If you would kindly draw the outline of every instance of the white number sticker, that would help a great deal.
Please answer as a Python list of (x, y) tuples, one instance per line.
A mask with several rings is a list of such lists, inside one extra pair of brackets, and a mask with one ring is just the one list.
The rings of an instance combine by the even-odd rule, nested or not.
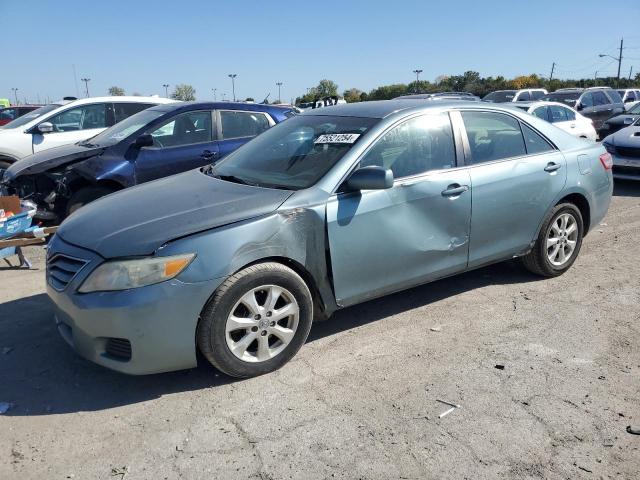
[(346, 144), (353, 144), (361, 134), (323, 134), (318, 137), (314, 142), (314, 144), (325, 144), (329, 143)]

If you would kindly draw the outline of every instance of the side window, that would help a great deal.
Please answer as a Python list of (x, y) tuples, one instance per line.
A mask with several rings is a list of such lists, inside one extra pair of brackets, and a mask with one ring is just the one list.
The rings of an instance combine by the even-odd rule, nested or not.
[(114, 101), (113, 107), (114, 111), (115, 121), (117, 123), (135, 114), (152, 106), (151, 104), (143, 103), (115, 103)]
[(0, 110), (0, 120), (12, 120), (16, 118), (17, 118), (18, 114), (17, 110), (13, 108), (8, 108)]
[(575, 111), (572, 110), (568, 108), (559, 107), (564, 109), (568, 121), (572, 121), (576, 120)]
[(523, 136), (517, 120), (505, 114), (490, 112), (467, 112), (461, 112), (467, 133), (472, 156), (472, 163), (476, 164), (525, 155), (526, 151)]
[[(607, 99), (607, 104), (612, 103), (622, 103), (622, 99), (618, 91), (612, 89), (608, 89), (607, 91), (606, 89), (606, 94), (605, 98)], [(604, 97), (604, 92), (598, 92), (596, 93), (601, 93)]]
[(581, 97), (580, 102), (581, 105), (586, 108), (592, 107), (594, 106), (593, 95), (591, 92), (587, 92)]
[(552, 123), (563, 122), (567, 121), (569, 120), (566, 114), (566, 110), (562, 107), (554, 105), (550, 105), (549, 107), (551, 114), (552, 119)]
[(545, 94), (543, 91), (535, 90), (537, 91), (532, 91), (531, 94), (533, 100), (538, 100), (542, 98)]
[(230, 139), (256, 136), (268, 129), (270, 125), (266, 115), (260, 112), (237, 111), (221, 110), (220, 114), (222, 134), (222, 139)]
[(630, 90), (627, 94), (627, 96), (625, 100), (625, 102), (631, 102), (636, 101), (636, 95), (634, 91), (632, 90)]
[(543, 152), (552, 151), (553, 147), (542, 137), (527, 125), (521, 124), (526, 146), (527, 153), (531, 155), (532, 154), (543, 153)]
[(154, 140), (154, 147), (159, 148), (175, 147), (212, 141), (212, 124), (211, 111), (195, 111), (180, 114), (166, 122), (161, 126), (157, 128), (150, 133)]
[(548, 122), (549, 120), (548, 111), (548, 107), (546, 106), (542, 106), (537, 108), (531, 113), (535, 116), (539, 118)]
[(94, 104), (92, 105), (86, 105), (74, 108), (64, 111), (48, 120), (53, 126), (53, 131), (58, 132), (75, 131), (89, 129), (107, 128), (106, 117), (106, 104)]
[(608, 98), (607, 98), (603, 92), (598, 91), (593, 93), (594, 102), (594, 106), (599, 106), (606, 105), (610, 103), (611, 103)]
[(450, 119), (447, 113), (435, 115), (424, 115), (406, 121), (387, 132), (365, 155), (360, 162), (361, 166), (379, 166), (393, 170), (394, 178), (400, 178), (423, 173), (428, 171), (452, 168), (455, 166), (455, 147)]
[(527, 91), (523, 91), (525, 92), (521, 92), (518, 96), (517, 101), (529, 101), (531, 100), (531, 96), (529, 92)]

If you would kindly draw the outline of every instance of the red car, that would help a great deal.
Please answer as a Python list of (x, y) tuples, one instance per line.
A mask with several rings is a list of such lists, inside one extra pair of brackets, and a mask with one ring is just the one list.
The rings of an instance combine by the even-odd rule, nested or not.
[(22, 105), (18, 106), (13, 106), (5, 108), (0, 108), (0, 127), (23, 115), (36, 109), (41, 107), (41, 105)]

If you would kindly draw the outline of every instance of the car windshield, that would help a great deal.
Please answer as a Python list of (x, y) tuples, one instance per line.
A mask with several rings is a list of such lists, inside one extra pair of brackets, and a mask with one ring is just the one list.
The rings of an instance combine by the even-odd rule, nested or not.
[(5, 129), (12, 129), (20, 127), (47, 113), (52, 111), (62, 106), (58, 104), (51, 104), (39, 108), (32, 111), (8, 123), (0, 128)]
[(551, 93), (547, 95), (542, 98), (543, 101), (553, 101), (563, 103), (571, 106), (575, 106), (578, 99), (582, 93), (580, 90), (576, 92), (557, 92)]
[(159, 111), (151, 109), (152, 110), (144, 110), (125, 119), (95, 136), (85, 141), (80, 143), (81, 145), (106, 147), (114, 145), (147, 125), (154, 120), (167, 113), (166, 111)]
[(638, 103), (629, 109), (627, 113), (632, 114), (640, 114), (640, 103)]
[(515, 96), (516, 92), (515, 90), (505, 90), (503, 91), (497, 91), (490, 93), (483, 98), (484, 101), (487, 101), (497, 103), (511, 102)]
[(327, 173), (379, 119), (371, 118), (312, 115), (300, 115), (292, 118), (268, 130), (243, 146), (214, 166), (205, 170), (209, 174), (215, 177), (246, 184), (270, 188), (280, 188), (294, 190), (307, 188), (313, 185)]

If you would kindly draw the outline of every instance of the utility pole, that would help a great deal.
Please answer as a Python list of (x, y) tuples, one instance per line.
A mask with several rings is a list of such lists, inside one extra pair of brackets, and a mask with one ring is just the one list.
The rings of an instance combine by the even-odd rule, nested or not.
[(86, 96), (88, 99), (89, 95), (88, 82), (92, 79), (88, 78), (81, 78), (81, 82), (82, 80), (85, 84)]
[(278, 103), (282, 103), (281, 100), (281, 87), (283, 84), (283, 82), (276, 82), (276, 84), (278, 87)]
[(419, 74), (423, 72), (423, 70), (421, 69), (412, 70), (414, 71), (412, 72), (416, 74), (416, 82), (415, 93), (418, 93), (418, 86), (419, 78)]
[(217, 95), (216, 97), (217, 88), (212, 88), (213, 94), (214, 102), (217, 101)]
[(598, 71), (596, 71), (594, 75), (594, 83), (596, 87), (597, 85), (597, 79)]
[(599, 58), (605, 57), (609, 57), (617, 61), (618, 63), (617, 80), (616, 87), (619, 87), (620, 76), (621, 66), (623, 55), (622, 57), (623, 43), (623, 38), (621, 38), (619, 54), (619, 57), (615, 57), (611, 55), (605, 54), (599, 54)]
[(163, 84), (162, 86), (164, 87), (165, 91), (165, 97), (168, 98), (169, 98), (168, 91), (168, 87), (171, 85), (167, 84)]
[(16, 103), (16, 105), (19, 105), (18, 97), (17, 94), (18, 88), (11, 88), (11, 89), (13, 92), (15, 97)]
[(557, 63), (553, 62), (552, 65), (551, 73), (550, 74), (549, 81), (551, 81), (553, 80), (553, 76), (556, 64)]
[(233, 99), (234, 103), (236, 101), (235, 92), (235, 79), (237, 76), (237, 74), (228, 74), (232, 81), (232, 85)]

